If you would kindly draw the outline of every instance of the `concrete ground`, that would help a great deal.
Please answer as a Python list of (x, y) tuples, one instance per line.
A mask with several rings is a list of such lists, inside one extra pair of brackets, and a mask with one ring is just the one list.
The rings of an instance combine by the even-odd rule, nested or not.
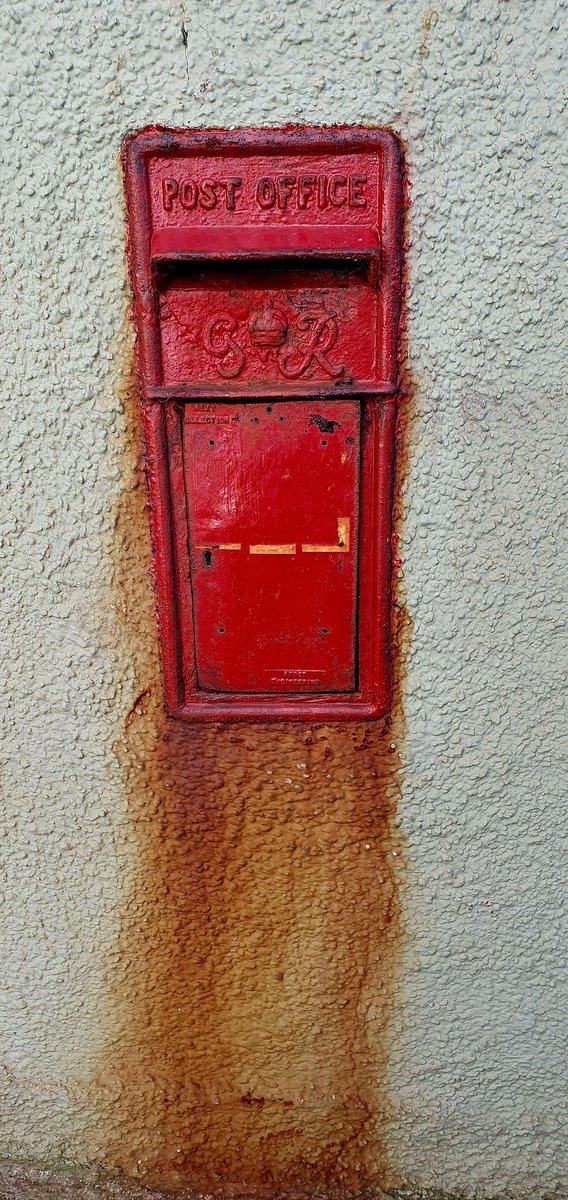
[[(155, 1189), (134, 1181), (119, 1173), (110, 1174), (93, 1171), (71, 1171), (4, 1162), (0, 1162), (0, 1200), (165, 1200), (174, 1196), (176, 1200), (214, 1200), (209, 1194), (194, 1192), (184, 1188), (165, 1191)], [(424, 1191), (408, 1189), (392, 1191), (385, 1193), (376, 1188), (360, 1194), (356, 1200), (463, 1200), (462, 1196), (433, 1189)], [(353, 1200), (353, 1194), (336, 1192), (331, 1199), (330, 1193), (315, 1193), (309, 1200)], [(566, 1193), (543, 1193), (539, 1200), (568, 1200)], [(511, 1200), (504, 1192), (497, 1200)], [(302, 1197), (293, 1197), (286, 1200), (302, 1200)]]
[[(95, 1172), (75, 1172), (5, 1163), (0, 1163), (0, 1200), (162, 1200), (167, 1193), (160, 1192), (129, 1180), (122, 1175), (102, 1176)], [(189, 1193), (177, 1191), (177, 1200), (181, 1200)]]

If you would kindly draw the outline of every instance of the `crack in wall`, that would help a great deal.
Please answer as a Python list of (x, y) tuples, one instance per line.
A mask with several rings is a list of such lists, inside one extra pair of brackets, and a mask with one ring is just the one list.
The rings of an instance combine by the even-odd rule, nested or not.
[(189, 30), (188, 20), (185, 5), (182, 0), (179, 0), (179, 7), (181, 22), (181, 40), (183, 47), (185, 64), (186, 80), (189, 87), (190, 81), (189, 54), (188, 52)]

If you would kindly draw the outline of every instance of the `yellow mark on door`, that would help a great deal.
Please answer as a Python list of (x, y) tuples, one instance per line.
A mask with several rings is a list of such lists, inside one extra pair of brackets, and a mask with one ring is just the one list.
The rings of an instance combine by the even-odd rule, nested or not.
[(337, 527), (337, 544), (332, 545), (318, 544), (302, 544), (301, 548), (304, 553), (345, 553), (349, 551), (350, 545), (350, 518), (338, 518)]
[(249, 550), (251, 555), (273, 554), (286, 555), (294, 555), (296, 552), (296, 543), (289, 544), (262, 544), (250, 545)]
[[(347, 553), (350, 548), (350, 518), (337, 518), (337, 543), (332, 545), (311, 543), (301, 544), (301, 551), (305, 553)], [(284, 544), (249, 544), (249, 554), (254, 555), (295, 555), (297, 551), (297, 543), (288, 543)], [(196, 546), (196, 550), (231, 550), (238, 551), (243, 548), (242, 543), (212, 543)]]

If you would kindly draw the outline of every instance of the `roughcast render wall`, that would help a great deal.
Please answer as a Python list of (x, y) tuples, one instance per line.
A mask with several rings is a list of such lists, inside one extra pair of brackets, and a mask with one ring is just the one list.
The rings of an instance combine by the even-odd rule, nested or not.
[[(566, 221), (561, 212), (561, 9), (553, 0), (443, 0), (427, 9), (415, 0), (52, 0), (12, 0), (0, 12), (5, 64), (0, 82), (4, 232), (0, 297), (3, 325), (2, 611), (3, 931), (0, 1037), (0, 1154), (40, 1161), (120, 1163), (108, 1131), (116, 1113), (117, 1143), (130, 1137), (113, 1067), (121, 1023), (116, 950), (140, 861), (117, 742), (139, 688), (115, 586), (116, 503), (125, 485), (125, 440), (133, 437), (123, 402), (132, 342), (125, 321), (122, 186), (117, 157), (125, 133), (148, 123), (188, 126), (342, 122), (392, 125), (406, 143), (410, 184), (408, 328), (409, 364), (415, 390), (405, 491), (404, 587), (414, 631), (406, 678), (404, 783), (399, 815), (406, 844), (405, 957), (397, 982), (385, 1062), (373, 1043), (373, 995), (357, 1018), (369, 1022), (369, 1063), (381, 1060), (389, 1103), (376, 1136), (394, 1178), (451, 1189), (540, 1193), (566, 1183), (566, 1039), (561, 908), (562, 820), (561, 714), (563, 606), (561, 465), (567, 439), (558, 279)], [(119, 978), (125, 997), (136, 963)], [(132, 1150), (144, 1159), (144, 1128)], [(239, 786), (247, 803), (246, 771)]]

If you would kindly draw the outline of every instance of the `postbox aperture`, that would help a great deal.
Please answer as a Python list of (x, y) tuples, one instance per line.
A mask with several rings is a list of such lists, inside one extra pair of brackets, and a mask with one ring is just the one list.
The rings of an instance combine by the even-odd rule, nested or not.
[(390, 687), (389, 644), (391, 508), (397, 378), (397, 333), (400, 285), (401, 174), (397, 140), (385, 131), (325, 130), (197, 133), (148, 130), (130, 139), (125, 149), (130, 255), (134, 290), (140, 388), (145, 427), (166, 699), (173, 714), (189, 719), (347, 719), (380, 715), (388, 707)]

